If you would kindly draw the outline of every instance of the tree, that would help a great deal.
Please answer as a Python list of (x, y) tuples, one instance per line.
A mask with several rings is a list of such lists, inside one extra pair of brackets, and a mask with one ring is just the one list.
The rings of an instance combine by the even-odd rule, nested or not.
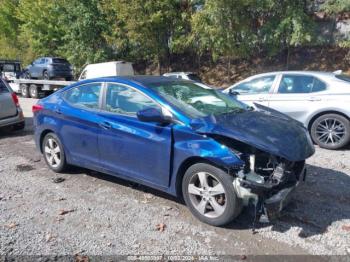
[(200, 50), (205, 52), (210, 51), (215, 59), (221, 56), (224, 56), (230, 59), (237, 57), (245, 57), (249, 55), (252, 47), (256, 41), (255, 36), (252, 32), (250, 26), (250, 16), (246, 11), (251, 5), (257, 2), (253, 0), (208, 0), (198, 12), (194, 14), (192, 22), (193, 26), (192, 36), (194, 40), (199, 42)]
[(126, 0), (115, 0), (114, 4), (118, 19), (122, 21), (122, 29), (132, 49), (133, 56), (138, 55), (138, 59), (142, 58), (155, 60), (158, 64), (158, 71), (161, 73), (163, 63), (170, 55), (177, 29), (181, 21), (181, 1), (173, 0), (136, 0), (132, 1)]
[(110, 55), (110, 49), (107, 44), (105, 36), (109, 31), (108, 21), (100, 5), (98, 0), (78, 0), (72, 1), (66, 0), (62, 0), (59, 10), (60, 14), (58, 24), (64, 32), (61, 45), (58, 47), (59, 53), (65, 56), (79, 69), (85, 64), (105, 61)]
[(16, 10), (18, 6), (18, 0), (0, 0), (0, 58), (19, 58), (21, 53), (19, 42), (17, 39), (19, 28), (20, 21), (16, 18)]
[(262, 26), (261, 30), (261, 34), (259, 34), (259, 39), (263, 39), (266, 45), (266, 48), (273, 54), (282, 49), (287, 49), (287, 54), (286, 67), (289, 68), (289, 60), (291, 47), (301, 46), (310, 43), (314, 38), (314, 34), (315, 26), (310, 16), (307, 14), (304, 0), (284, 0), (278, 1), (268, 0), (266, 7), (264, 19), (265, 21)]
[[(337, 15), (341, 15), (341, 14), (346, 12), (350, 12), (350, 1), (348, 0), (327, 0), (321, 7), (321, 9), (331, 16), (333, 16), (334, 21), (335, 20)], [(337, 44), (341, 47), (350, 48), (350, 39), (348, 36), (348, 39), (343, 39), (339, 41), (337, 41)], [(350, 55), (350, 50), (349, 53)]]
[(20, 35), (19, 40), (23, 43), (28, 43), (28, 49), (32, 49), (35, 56), (40, 56), (59, 55), (59, 47), (61, 47), (63, 42), (62, 40), (65, 33), (64, 29), (58, 23), (61, 15), (60, 10), (60, 5), (63, 1), (47, 0), (39, 0), (35, 1), (27, 0), (20, 0), (16, 18), (20, 20)]

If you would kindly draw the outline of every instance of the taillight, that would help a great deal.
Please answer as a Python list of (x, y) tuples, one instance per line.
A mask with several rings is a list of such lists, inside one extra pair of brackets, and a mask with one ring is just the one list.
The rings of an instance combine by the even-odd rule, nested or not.
[(32, 106), (32, 112), (35, 113), (40, 111), (44, 109), (44, 107), (43, 106), (39, 104), (36, 104)]
[(19, 101), (17, 95), (14, 93), (11, 94), (12, 96), (13, 101), (17, 107), (21, 106), (19, 105)]

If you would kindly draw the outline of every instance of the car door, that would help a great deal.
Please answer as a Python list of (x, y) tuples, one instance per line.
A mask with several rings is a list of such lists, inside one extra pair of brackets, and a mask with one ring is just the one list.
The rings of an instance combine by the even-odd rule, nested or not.
[(321, 102), (322, 95), (322, 91), (326, 90), (326, 84), (322, 81), (315, 77), (311, 75), (295, 74), (282, 74), (278, 76), (278, 84), (275, 89), (269, 100), (268, 106), (283, 113), (284, 113), (297, 120), (304, 123), (309, 111), (312, 107)]
[(270, 94), (273, 90), (275, 83), (276, 75), (266, 75), (247, 80), (233, 87), (231, 90), (237, 92), (237, 99), (246, 103), (252, 106), (254, 102), (266, 106), (268, 105), (268, 101)]
[(72, 159), (73, 163), (78, 163), (86, 167), (99, 166), (98, 136), (101, 120), (98, 114), (101, 105), (102, 83), (87, 83), (67, 90), (62, 96), (62, 101), (57, 106), (55, 113), (61, 122), (61, 128), (59, 132), (66, 150), (68, 150), (69, 155)]
[(163, 125), (156, 123), (146, 123), (138, 120), (136, 113), (140, 110), (151, 107), (161, 107), (150, 98), (133, 87), (120, 84), (112, 83), (107, 85), (105, 93), (105, 97), (104, 112), (99, 114), (103, 117), (103, 122), (98, 141), (100, 151), (101, 161), (105, 169), (111, 172), (134, 179), (143, 181), (160, 186), (168, 187), (170, 179), (170, 163), (172, 139), (172, 129), (171, 125)]
[(0, 78), (0, 120), (3, 119), (15, 116), (16, 114), (17, 116), (17, 108), (13, 100), (12, 95), (10, 91), (4, 82)]

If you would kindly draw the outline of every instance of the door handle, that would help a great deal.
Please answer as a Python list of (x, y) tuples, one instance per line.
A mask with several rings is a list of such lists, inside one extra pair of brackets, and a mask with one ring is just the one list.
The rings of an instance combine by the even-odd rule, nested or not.
[(258, 100), (260, 102), (266, 101), (267, 100), (263, 97), (259, 97)]
[(110, 129), (111, 129), (112, 126), (111, 123), (107, 122), (103, 122), (99, 124), (100, 127), (107, 130)]
[(310, 97), (309, 96), (308, 101), (321, 101), (321, 98), (317, 97)]
[(62, 113), (60, 109), (55, 109), (55, 113), (59, 114), (63, 114)]

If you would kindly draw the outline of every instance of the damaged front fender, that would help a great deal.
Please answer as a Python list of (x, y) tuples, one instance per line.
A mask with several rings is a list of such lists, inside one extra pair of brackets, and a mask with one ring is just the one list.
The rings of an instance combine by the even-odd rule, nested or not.
[(235, 169), (239, 170), (243, 167), (245, 163), (228, 147), (213, 139), (204, 134), (197, 134), (192, 132), (185, 127), (178, 127), (174, 131), (174, 164), (177, 166), (188, 158), (192, 157), (196, 157), (200, 158), (205, 159), (218, 166), (227, 169)]

